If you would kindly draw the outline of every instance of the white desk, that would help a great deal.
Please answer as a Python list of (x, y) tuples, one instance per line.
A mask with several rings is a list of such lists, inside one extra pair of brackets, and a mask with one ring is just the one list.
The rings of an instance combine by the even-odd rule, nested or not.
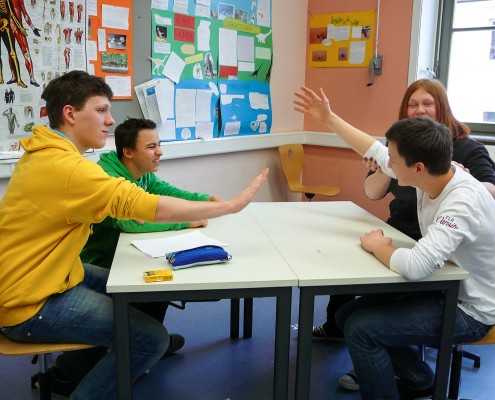
[(130, 302), (178, 300), (199, 300), (223, 298), (260, 297), (277, 297), (276, 314), (274, 383), (274, 399), (287, 399), (291, 300), (291, 287), (297, 285), (297, 279), (295, 275), (249, 212), (245, 210), (238, 214), (210, 220), (208, 226), (202, 232), (229, 245), (227, 249), (233, 257), (230, 263), (191, 268), (175, 271), (173, 282), (145, 283), (142, 276), (144, 270), (169, 268), (164, 259), (152, 259), (142, 253), (130, 244), (131, 240), (176, 235), (182, 232), (165, 232), (145, 234), (121, 234), (106, 289), (113, 296), (116, 337), (116, 349), (118, 369), (118, 396), (119, 400), (132, 398), (132, 390), (130, 372), (129, 337), (129, 323), (128, 306)]
[(359, 238), (364, 233), (373, 229), (382, 228), (387, 236), (392, 237), (396, 246), (412, 248), (414, 241), (354, 204), (350, 202), (329, 202), (309, 203), (253, 203), (248, 208), (278, 249), (299, 279), (300, 294), (299, 321), (296, 380), (296, 399), (308, 399), (309, 393), (311, 358), (311, 341), (314, 306), (314, 296), (324, 294), (357, 294), (389, 292), (444, 290), (446, 298), (444, 312), (441, 342), (437, 360), (435, 392), (435, 399), (445, 399), (447, 386), (459, 280), (467, 279), (468, 273), (451, 264), (447, 265), (424, 281), (411, 282), (385, 267), (373, 256), (361, 248)]

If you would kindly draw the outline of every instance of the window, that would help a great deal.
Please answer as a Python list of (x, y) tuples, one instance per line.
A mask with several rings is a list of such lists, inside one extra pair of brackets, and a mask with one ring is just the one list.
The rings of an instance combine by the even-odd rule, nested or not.
[[(494, 29), (491, 33), (491, 43), (489, 59), (491, 60), (495, 60), (495, 31)], [(495, 20), (491, 20), (491, 25), (495, 26)]]
[(447, 88), (452, 109), (456, 118), (468, 124), (475, 134), (495, 134), (495, 122), (493, 117), (495, 113), (495, 0), (443, 0), (441, 12), (440, 40), (438, 44), (438, 78), (444, 83)]

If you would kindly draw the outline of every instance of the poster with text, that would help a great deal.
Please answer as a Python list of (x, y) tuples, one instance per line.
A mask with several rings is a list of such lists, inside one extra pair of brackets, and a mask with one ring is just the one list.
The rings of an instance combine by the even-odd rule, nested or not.
[(308, 63), (310, 67), (364, 67), (368, 68), (374, 51), (375, 25), (376, 11), (364, 11), (360, 12), (354, 12), (318, 15), (313, 15), (310, 20)]
[(88, 72), (97, 76), (102, 77), (111, 88), (114, 95), (113, 100), (132, 99), (133, 95), (132, 49), (133, 45), (132, 34), (132, 0), (93, 0), (94, 7), (88, 12), (88, 39), (87, 43), (88, 55)]

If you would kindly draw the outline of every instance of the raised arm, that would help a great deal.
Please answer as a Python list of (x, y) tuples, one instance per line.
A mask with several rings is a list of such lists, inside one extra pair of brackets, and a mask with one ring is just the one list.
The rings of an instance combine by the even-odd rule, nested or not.
[(223, 201), (191, 201), (165, 196), (160, 197), (154, 222), (195, 221), (218, 217), (224, 215), (237, 213), (246, 207), (252, 200), (258, 191), (265, 182), (268, 174), (268, 168), (262, 171), (241, 193), (231, 200)]
[(375, 141), (373, 137), (351, 125), (342, 119), (332, 111), (328, 100), (321, 87), (317, 94), (309, 88), (302, 86), (300, 92), (294, 92), (297, 99), (293, 100), (295, 105), (294, 109), (310, 117), (341, 137), (354, 151), (363, 156)]

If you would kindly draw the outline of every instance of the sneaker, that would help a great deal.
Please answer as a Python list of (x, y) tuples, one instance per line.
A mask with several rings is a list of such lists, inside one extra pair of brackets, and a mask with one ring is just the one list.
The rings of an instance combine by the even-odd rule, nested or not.
[(415, 400), (430, 399), (433, 397), (434, 387), (433, 385), (424, 389), (420, 390), (410, 387), (407, 383), (403, 382), (399, 379), (397, 382), (400, 400)]
[(327, 332), (324, 327), (324, 325), (319, 325), (317, 326), (313, 326), (313, 328), (312, 337), (313, 341), (332, 341), (343, 342), (344, 340), (344, 336), (342, 332), (336, 327), (331, 332)]
[(179, 334), (170, 334), (170, 341), (169, 346), (163, 357), (166, 357), (175, 353), (183, 347), (185, 343), (185, 340), (183, 336)]
[[(74, 380), (64, 380), (59, 377), (59, 373), (55, 367), (51, 367), (46, 372), (50, 390), (51, 394), (53, 398), (62, 399), (68, 399), (71, 393), (74, 391), (78, 384), (78, 382)], [(39, 389), (40, 385), (39, 378), (39, 373), (31, 377), (31, 387)]]
[(345, 389), (353, 391), (358, 391), (359, 389), (359, 385), (358, 378), (354, 370), (351, 370), (351, 371), (339, 378), (339, 385)]

